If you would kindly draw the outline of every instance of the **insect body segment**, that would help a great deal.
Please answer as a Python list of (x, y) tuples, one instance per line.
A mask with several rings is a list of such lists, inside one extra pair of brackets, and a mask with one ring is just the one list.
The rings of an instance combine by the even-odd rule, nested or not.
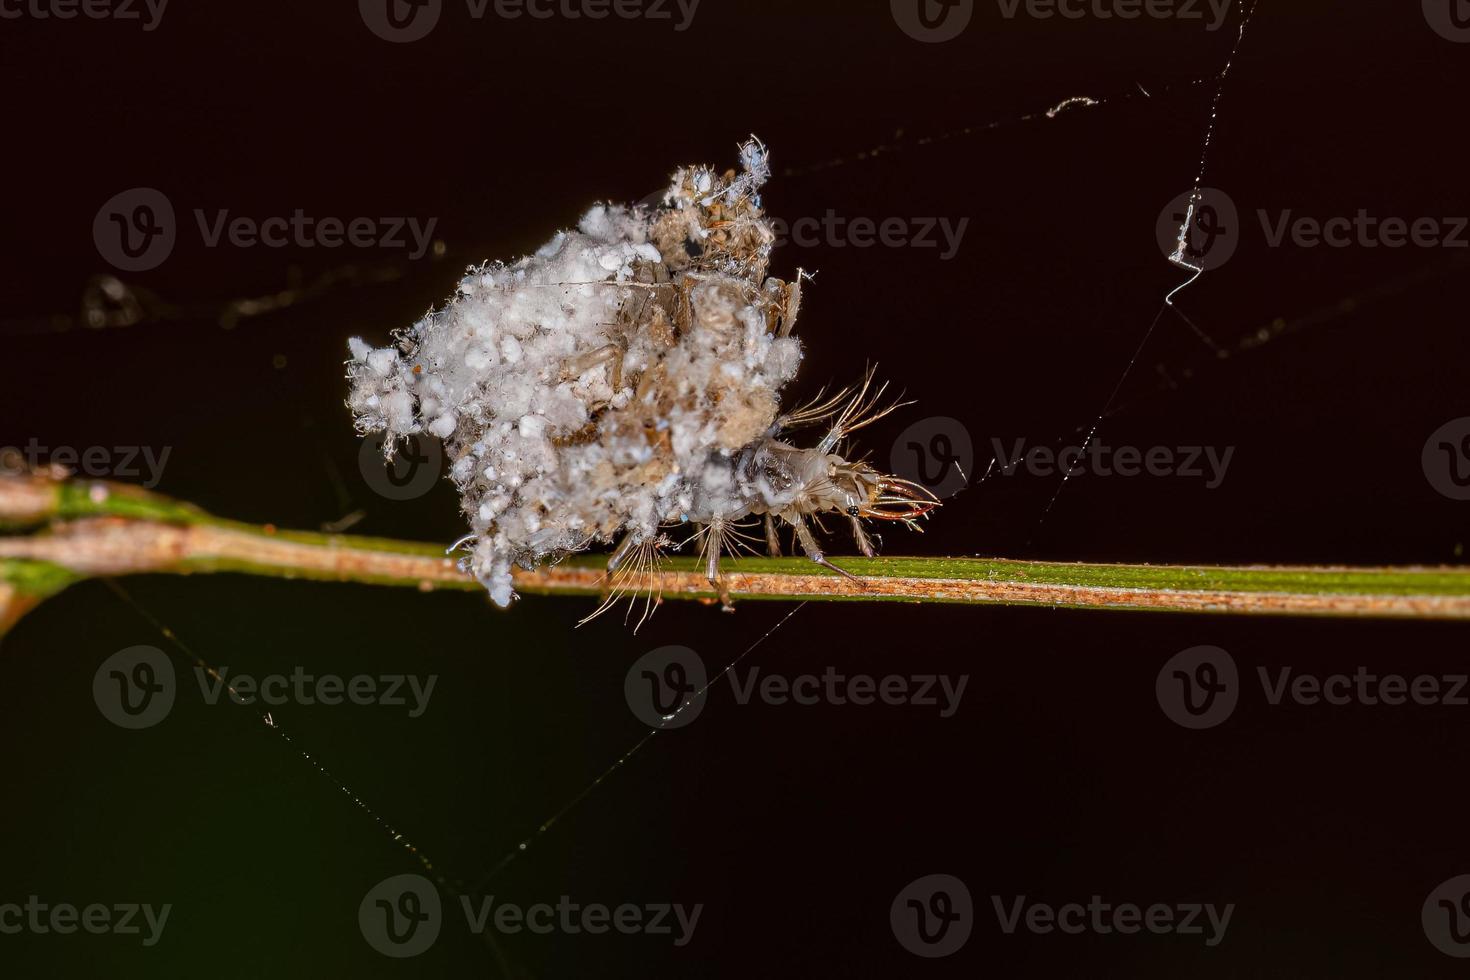
[(861, 553), (871, 558), (877, 552), (863, 522), (867, 519), (898, 520), (918, 529), (914, 522), (940, 504), (923, 486), (880, 472), (865, 462), (848, 460), (826, 449), (841, 442), (849, 432), (885, 415), (891, 408), (876, 413), (860, 411), (867, 384), (849, 402), (818, 446), (806, 450), (781, 440), (779, 426), (729, 460), (712, 460), (710, 466), (723, 471), (707, 474), (708, 489), (697, 498), (701, 502), (688, 517), (714, 530), (705, 537), (702, 553), (706, 574), (728, 609), (730, 600), (719, 576), (719, 554), (709, 543), (721, 539), (720, 530), (752, 514), (765, 517), (767, 551), (775, 558), (780, 552), (776, 521), (792, 529), (798, 546), (812, 561), (845, 575), (849, 574), (829, 560), (808, 523), (824, 512), (846, 515)]

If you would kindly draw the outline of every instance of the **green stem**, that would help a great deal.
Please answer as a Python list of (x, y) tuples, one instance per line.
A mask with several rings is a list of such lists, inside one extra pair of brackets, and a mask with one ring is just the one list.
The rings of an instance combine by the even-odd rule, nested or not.
[[(1236, 567), (1062, 563), (982, 558), (842, 558), (849, 579), (798, 558), (743, 558), (726, 562), (726, 586), (735, 598), (961, 603), (1222, 613), (1470, 619), (1470, 568)], [(31, 531), (0, 536), (0, 631), (32, 606), (76, 581), (99, 575), (233, 573), (434, 589), (480, 590), (436, 544), (278, 529), (219, 519), (192, 505), (118, 484), (0, 476), (0, 526)], [(605, 556), (582, 555), (532, 573), (517, 573), (516, 589), (523, 594), (601, 594), (606, 591)], [(663, 598), (715, 599), (694, 558), (680, 557), (665, 561), (653, 584)]]

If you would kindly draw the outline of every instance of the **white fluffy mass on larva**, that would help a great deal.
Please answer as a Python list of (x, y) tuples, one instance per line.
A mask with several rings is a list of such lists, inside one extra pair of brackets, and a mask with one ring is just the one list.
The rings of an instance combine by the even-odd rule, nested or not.
[(511, 566), (531, 567), (627, 534), (646, 540), (690, 510), (696, 493), (718, 492), (701, 476), (712, 459), (729, 456), (768, 431), (777, 418), (780, 388), (794, 376), (802, 354), (797, 340), (778, 329), (789, 287), (764, 275), (773, 236), (757, 194), (769, 171), (763, 146), (753, 140), (741, 147), (742, 171), (719, 174), (704, 166), (678, 170), (660, 208), (595, 205), (577, 224), (515, 264), (491, 263), (468, 270), (451, 301), (397, 336), (397, 346), (375, 349), (357, 337), (350, 341), (351, 406), (360, 432), (385, 432), (388, 451), (414, 433), (443, 439), (472, 532), (463, 566), (485, 584), (496, 604), (512, 601)]

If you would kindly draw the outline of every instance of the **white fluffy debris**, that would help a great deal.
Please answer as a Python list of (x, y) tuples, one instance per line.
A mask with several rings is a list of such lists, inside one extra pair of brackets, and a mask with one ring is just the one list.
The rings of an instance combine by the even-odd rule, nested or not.
[(397, 346), (374, 349), (356, 337), (349, 342), (350, 405), (361, 433), (386, 432), (388, 449), (415, 433), (444, 440), (473, 535), (463, 566), (479, 578), (502, 607), (512, 600), (511, 567), (527, 568), (631, 533), (633, 543), (655, 540), (661, 525), (682, 520), (695, 508), (707, 468), (728, 473), (732, 455), (769, 433), (778, 416), (781, 388), (795, 375), (802, 349), (789, 333), (798, 293), (793, 286), (765, 275), (774, 235), (760, 208), (758, 191), (770, 172), (764, 147), (753, 139), (740, 148), (741, 171), (720, 174), (705, 166), (678, 170), (659, 208), (595, 205), (577, 224), (515, 264), (489, 263), (469, 270), (451, 301), (397, 336)]

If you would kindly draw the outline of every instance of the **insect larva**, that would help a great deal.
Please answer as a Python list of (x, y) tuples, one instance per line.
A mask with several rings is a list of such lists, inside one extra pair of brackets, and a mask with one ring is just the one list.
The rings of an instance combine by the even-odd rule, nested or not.
[[(386, 432), (388, 453), (400, 438), (425, 432), (444, 441), (471, 530), (462, 567), (479, 578), (502, 607), (513, 599), (511, 566), (530, 569), (597, 544), (616, 544), (608, 565), (615, 592), (652, 589), (658, 557), (672, 543), (667, 529), (692, 524), (706, 574), (728, 608), (720, 557), (740, 545), (740, 521), (753, 516), (763, 520), (767, 550), (779, 554), (778, 525), (790, 528), (804, 555), (837, 572), (810, 526), (815, 515), (832, 511), (847, 518), (861, 552), (875, 553), (864, 520), (913, 522), (939, 504), (927, 489), (840, 454), (844, 439), (899, 406), (878, 407), (884, 388), (874, 389), (871, 371), (857, 388), (782, 414), (779, 394), (795, 374), (803, 352), (793, 333), (801, 303), (803, 272), (791, 283), (765, 275), (774, 236), (757, 194), (770, 172), (765, 147), (753, 139), (741, 147), (742, 170), (718, 174), (706, 166), (680, 169), (658, 207), (599, 205), (527, 259), (470, 268), (450, 302), (399, 334), (397, 346), (375, 349), (355, 337), (350, 343), (350, 401), (360, 432)], [(820, 424), (827, 427), (815, 446), (801, 448), (786, 440), (792, 430)]]

